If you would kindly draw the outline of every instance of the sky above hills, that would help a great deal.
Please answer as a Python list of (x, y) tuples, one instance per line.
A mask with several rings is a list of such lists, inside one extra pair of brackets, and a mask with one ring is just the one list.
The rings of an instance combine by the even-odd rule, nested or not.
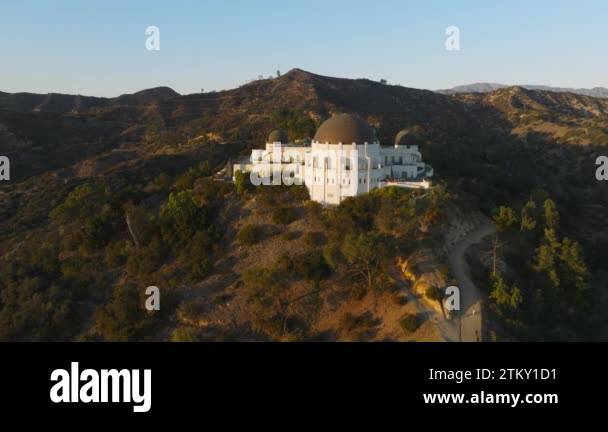
[[(3, 2), (0, 14), (0, 91), (56, 92), (102, 96), (114, 96), (156, 86), (170, 86), (182, 94), (236, 87), (260, 76), (274, 75), (278, 69), (284, 72), (297, 67), (324, 75), (354, 78), (386, 79), (391, 83), (417, 88), (440, 89), (475, 82), (499, 82), (507, 84), (538, 84), (566, 87), (608, 86), (608, 3), (604, 0), (467, 1), (429, 0), (378, 0), (374, 2), (355, 0), (176, 0), (170, 1), (150, 0), (146, 2), (119, 0), (25, 0), (17, 2)], [(145, 30), (149, 25), (160, 28), (160, 51), (147, 51)], [(448, 51), (445, 46), (449, 25), (460, 29), (460, 51)]]

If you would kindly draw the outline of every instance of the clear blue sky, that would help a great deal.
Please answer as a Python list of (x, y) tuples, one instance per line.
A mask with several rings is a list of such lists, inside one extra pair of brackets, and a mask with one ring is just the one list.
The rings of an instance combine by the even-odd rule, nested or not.
[[(409, 87), (435, 89), (481, 81), (511, 84), (540, 84), (574, 87), (608, 86), (608, 0), (511, 0), (507, 1), (401, 0), (305, 0), (147, 0), (3, 0), (0, 12), (0, 91), (55, 92), (113, 96), (155, 86), (167, 85), (182, 93), (233, 88), (260, 75), (268, 75), (297, 67), (324, 75), (358, 78), (382, 79)], [(161, 51), (151, 53), (145, 49), (145, 29), (151, 25), (160, 27)], [(454, 25), (461, 30), (461, 52), (445, 50), (445, 28)]]

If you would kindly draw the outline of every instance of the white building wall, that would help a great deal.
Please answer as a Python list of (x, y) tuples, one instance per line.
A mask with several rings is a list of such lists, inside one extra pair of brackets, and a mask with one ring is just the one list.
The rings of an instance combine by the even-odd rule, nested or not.
[[(234, 165), (234, 171), (250, 172), (255, 170), (261, 175), (270, 176), (274, 168), (271, 163), (276, 159), (285, 167), (289, 166), (295, 173), (295, 177), (307, 186), (312, 200), (325, 204), (337, 205), (346, 198), (363, 194), (375, 189), (400, 181), (404, 184), (416, 184), (433, 175), (432, 169), (422, 161), (422, 157), (417, 146), (381, 147), (378, 142), (371, 144), (340, 144), (319, 143), (313, 141), (310, 147), (282, 145), (278, 143), (267, 143), (264, 150), (257, 149), (252, 151), (249, 163)], [(270, 181), (266, 184), (278, 184)]]

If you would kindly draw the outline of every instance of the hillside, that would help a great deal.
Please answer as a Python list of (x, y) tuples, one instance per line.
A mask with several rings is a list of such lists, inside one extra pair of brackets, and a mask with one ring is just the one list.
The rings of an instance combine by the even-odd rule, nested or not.
[[(595, 158), (608, 147), (608, 99), (518, 87), (501, 88), (490, 92), (447, 95), (360, 79), (330, 78), (295, 69), (280, 77), (256, 81), (231, 90), (181, 96), (166, 86), (109, 99), (80, 96), (0, 93), (0, 154), (10, 156), (12, 181), (0, 184), (0, 262), (10, 266), (10, 289), (45, 293), (34, 300), (61, 303), (66, 309), (51, 333), (32, 335), (32, 314), (46, 315), (44, 303), (34, 303), (25, 296), (0, 299), (0, 327), (5, 326), (4, 338), (118, 338), (121, 329), (95, 327), (110, 322), (96, 317), (119, 314), (113, 301), (129, 281), (147, 287), (151, 275), (172, 288), (170, 313), (161, 319), (160, 330), (124, 336), (130, 338), (167, 339), (169, 331), (213, 318), (217, 324), (201, 334), (208, 340), (235, 336), (223, 323), (230, 319), (231, 309), (220, 313), (226, 298), (246, 299), (239, 293), (247, 268), (258, 262), (273, 267), (278, 259), (268, 248), (238, 243), (236, 236), (246, 223), (263, 223), (272, 231), (267, 243), (287, 247), (301, 243), (307, 231), (322, 232), (321, 243), (307, 246), (319, 254), (345, 220), (363, 232), (372, 228), (388, 233), (400, 259), (427, 250), (438, 269), (446, 264), (445, 236), (454, 215), (484, 214), (491, 218), (500, 206), (509, 205), (519, 211), (532, 195), (541, 207), (549, 196), (560, 208), (560, 230), (580, 243), (592, 277), (591, 287), (601, 286), (606, 280), (605, 255), (608, 251), (605, 221), (608, 216), (608, 186), (595, 180)], [(237, 194), (231, 184), (213, 177), (229, 161), (261, 145), (270, 130), (284, 128), (292, 139), (309, 138), (324, 119), (341, 112), (356, 112), (374, 126), (382, 143), (390, 146), (398, 130), (416, 127), (425, 160), (434, 166), (438, 183), (445, 185), (454, 197), (437, 220), (436, 203), (423, 201), (406, 235), (386, 228), (395, 197), (376, 197), (375, 206), (364, 200), (336, 213), (328, 212), (322, 225), (306, 212), (305, 197), (290, 198), (299, 220), (285, 224), (273, 222), (260, 200), (269, 199), (262, 193)], [(344, 303), (336, 307), (336, 295), (322, 294), (315, 319), (306, 323), (307, 332), (275, 332), (267, 322), (252, 333), (247, 311), (237, 314), (239, 338), (322, 337), (341, 340), (368, 339), (437, 339), (428, 320), (416, 336), (400, 333), (401, 310), (390, 289), (379, 297), (356, 294), (355, 286), (339, 265), (322, 284), (345, 288), (336, 294)], [(204, 223), (179, 242), (163, 223), (163, 208), (180, 192), (190, 193)], [(137, 249), (124, 220), (133, 211), (141, 221), (145, 246)], [(503, 262), (511, 279), (527, 281), (523, 266), (508, 253)], [(291, 269), (293, 295), (308, 291), (314, 281)], [(538, 238), (526, 239), (532, 257)], [(487, 261), (475, 263), (482, 273), (487, 271)], [(308, 309), (292, 319), (310, 317)], [(398, 198), (399, 205), (409, 202), (407, 196)]]

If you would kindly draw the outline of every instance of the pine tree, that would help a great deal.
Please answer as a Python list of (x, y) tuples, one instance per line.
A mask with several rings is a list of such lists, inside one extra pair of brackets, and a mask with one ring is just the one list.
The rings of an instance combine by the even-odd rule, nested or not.
[(516, 215), (512, 208), (505, 206), (501, 206), (498, 211), (498, 212), (494, 217), (494, 221), (499, 231), (505, 231), (509, 229), (513, 226), (518, 222)]
[(520, 230), (523, 232), (529, 231), (533, 231), (536, 227), (536, 222), (534, 219), (534, 214), (536, 209), (536, 205), (533, 200), (529, 200), (522, 209), (521, 214)]
[(579, 243), (566, 238), (562, 241), (560, 259), (564, 267), (565, 278), (574, 283), (575, 287), (580, 290), (586, 288), (589, 275), (588, 269), (583, 257)]
[(520, 290), (517, 286), (509, 287), (500, 274), (492, 275), (492, 289), (489, 297), (501, 308), (505, 308), (511, 310), (516, 310), (523, 302), (523, 298)]
[(536, 258), (536, 262), (533, 268), (537, 272), (546, 274), (554, 287), (560, 287), (560, 278), (558, 274), (557, 263), (560, 244), (556, 234), (554, 230), (546, 228), (545, 231), (545, 236), (542, 243), (537, 250)]
[(546, 228), (552, 229), (556, 231), (559, 227), (560, 218), (559, 217), (559, 213), (557, 209), (556, 203), (551, 199), (546, 199), (544, 203), (544, 212), (545, 224)]

